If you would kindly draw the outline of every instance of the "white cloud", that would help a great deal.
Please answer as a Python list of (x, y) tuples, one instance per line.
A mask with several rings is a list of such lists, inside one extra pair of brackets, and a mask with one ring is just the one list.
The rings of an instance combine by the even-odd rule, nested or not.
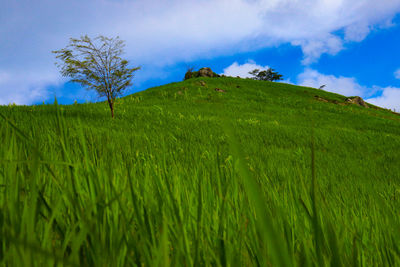
[(343, 42), (340, 38), (336, 36), (331, 34), (327, 34), (324, 38), (313, 39), (303, 40), (297, 40), (292, 42), (292, 46), (293, 45), (301, 46), (304, 56), (304, 58), (302, 62), (305, 66), (315, 62), (319, 59), (322, 54), (326, 53), (332, 55), (336, 55), (339, 51), (343, 49)]
[(248, 61), (247, 63), (240, 65), (236, 62), (235, 62), (228, 67), (224, 69), (222, 74), (228, 76), (236, 77), (238, 76), (242, 78), (249, 78), (253, 76), (248, 73), (251, 71), (255, 69), (263, 70), (267, 70), (270, 66), (264, 66), (258, 65), (253, 61)]
[(369, 34), (370, 30), (371, 30), (369, 25), (366, 23), (361, 22), (359, 23), (348, 26), (345, 30), (345, 40), (348, 41), (354, 41), (359, 42), (363, 40)]
[(400, 88), (388, 87), (382, 89), (382, 95), (377, 97), (366, 99), (366, 101), (370, 103), (378, 106), (387, 108), (392, 110), (396, 110), (396, 112), (400, 112)]
[[(352, 0), (319, 0), (299, 1), (277, 0), (204, 0), (200, 1), (124, 0), (119, 1), (107, 0), (70, 1), (52, 0), (39, 0), (35, 1), (21, 0), (19, 1), (2, 1), (0, 12), (0, 52), (0, 69), (9, 74), (9, 78), (0, 77), (0, 95), (28, 104), (38, 97), (47, 95), (46, 86), (62, 81), (59, 75), (50, 75), (57, 71), (53, 65), (54, 57), (49, 51), (64, 48), (70, 37), (78, 37), (83, 34), (112, 36), (119, 35), (126, 43), (126, 56), (136, 65), (155, 65), (160, 67), (179, 62), (242, 52), (285, 43), (301, 46), (304, 54), (304, 64), (315, 62), (321, 54), (326, 53), (334, 55), (342, 49), (345, 42), (362, 40), (375, 25), (389, 25), (392, 18), (400, 9), (400, 1), (388, 0), (380, 0), (379, 5), (373, 0), (356, 1)], [(333, 33), (343, 29), (346, 35), (343, 39)], [(42, 92), (29, 95), (31, 88)], [(38, 84), (36, 74), (41, 77)]]
[(43, 73), (39, 70), (40, 71), (20, 72), (8, 72), (0, 70), (0, 105), (4, 105), (12, 103), (19, 104), (17, 105), (28, 104), (44, 101), (55, 96), (45, 88), (49, 85), (49, 81), (54, 81), (52, 84), (56, 86), (61, 84), (58, 78), (58, 73), (55, 72)]
[(323, 85), (325, 85), (324, 90), (336, 93), (347, 96), (364, 96), (367, 91), (368, 93), (369, 89), (358, 84), (355, 78), (343, 77), (337, 77), (333, 75), (326, 75), (322, 74), (315, 70), (311, 69), (307, 69), (298, 76), (298, 84), (302, 86), (312, 87), (314, 88), (318, 88)]
[(398, 71), (395, 71), (394, 75), (396, 79), (400, 79), (400, 69), (396, 70)]
[[(324, 90), (340, 94), (346, 96), (362, 96), (369, 103), (385, 108), (400, 111), (400, 88), (390, 87), (382, 88), (378, 86), (373, 86), (372, 88), (363, 86), (358, 83), (355, 78), (329, 75), (322, 74), (315, 70), (311, 69), (307, 69), (298, 76), (298, 85), (306, 86), (315, 88), (319, 88), (320, 86), (325, 85)], [(380, 93), (380, 96), (370, 97), (371, 95)]]

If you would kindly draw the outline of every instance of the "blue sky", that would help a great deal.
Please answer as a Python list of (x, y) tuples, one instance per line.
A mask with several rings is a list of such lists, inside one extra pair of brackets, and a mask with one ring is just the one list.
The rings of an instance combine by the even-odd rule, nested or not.
[(70, 37), (78, 37), (85, 34), (94, 37), (100, 34), (111, 37), (117, 36), (126, 41), (126, 57), (132, 65), (142, 67), (134, 79), (134, 86), (125, 93), (128, 94), (155, 86), (182, 80), (187, 67), (211, 67), (216, 73), (246, 77), (247, 72), (255, 68), (273, 68), (284, 75), (285, 82), (314, 87), (326, 84), (326, 90), (349, 96), (358, 95), (377, 105), (400, 111), (400, 0), (317, 0), (299, 1), (277, 0), (168, 0), (95, 0), (79, 1), (39, 0), (35, 1), (21, 0), (0, 0), (0, 105), (12, 103), (28, 105), (53, 102), (55, 95), (62, 104), (102, 100), (94, 92), (85, 90), (62, 77), (54, 64), (55, 59), (51, 51), (65, 47)]

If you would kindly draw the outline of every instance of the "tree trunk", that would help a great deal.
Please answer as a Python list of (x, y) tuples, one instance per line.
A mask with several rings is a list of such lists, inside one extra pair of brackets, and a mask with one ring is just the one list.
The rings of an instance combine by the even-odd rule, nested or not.
[(111, 115), (113, 119), (114, 117), (114, 102), (113, 101), (109, 99), (108, 101), (110, 109), (111, 109)]

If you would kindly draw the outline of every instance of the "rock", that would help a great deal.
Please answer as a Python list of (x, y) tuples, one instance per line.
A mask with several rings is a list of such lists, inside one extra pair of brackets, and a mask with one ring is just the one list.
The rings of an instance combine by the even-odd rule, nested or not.
[(328, 100), (321, 97), (317, 95), (315, 96), (314, 96), (316, 100), (324, 102), (327, 102), (325, 103), (330, 102)]
[(206, 83), (204, 81), (200, 81), (200, 85), (202, 86), (206, 86)]
[(219, 88), (215, 88), (215, 91), (220, 92), (221, 92), (225, 93), (226, 91)]
[(355, 97), (351, 97), (346, 99), (346, 102), (354, 104), (368, 108), (368, 106), (361, 97), (357, 96)]
[(207, 67), (203, 67), (205, 68), (202, 68), (198, 71), (193, 71), (193, 69), (192, 68), (188, 69), (188, 70), (185, 75), (184, 80), (191, 79), (189, 78), (207, 77), (219, 77), (221, 76), (217, 74), (212, 71), (211, 68)]
[(202, 68), (198, 71), (199, 77), (214, 77), (214, 73), (213, 72), (210, 68), (206, 67), (204, 68)]

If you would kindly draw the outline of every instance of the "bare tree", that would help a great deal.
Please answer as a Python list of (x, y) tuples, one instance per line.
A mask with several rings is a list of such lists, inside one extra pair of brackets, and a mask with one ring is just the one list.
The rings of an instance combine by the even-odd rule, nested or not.
[(139, 70), (141, 67), (128, 68), (128, 61), (119, 57), (123, 54), (124, 42), (118, 38), (108, 38), (100, 35), (92, 40), (86, 35), (79, 39), (71, 38), (68, 46), (62, 50), (52, 51), (61, 62), (56, 64), (61, 70), (61, 74), (66, 77), (70, 77), (72, 82), (80, 83), (84, 88), (96, 90), (100, 97), (106, 97), (111, 111), (111, 115), (114, 119), (114, 105), (116, 97), (122, 94), (125, 89), (132, 85), (132, 80), (135, 71)]

